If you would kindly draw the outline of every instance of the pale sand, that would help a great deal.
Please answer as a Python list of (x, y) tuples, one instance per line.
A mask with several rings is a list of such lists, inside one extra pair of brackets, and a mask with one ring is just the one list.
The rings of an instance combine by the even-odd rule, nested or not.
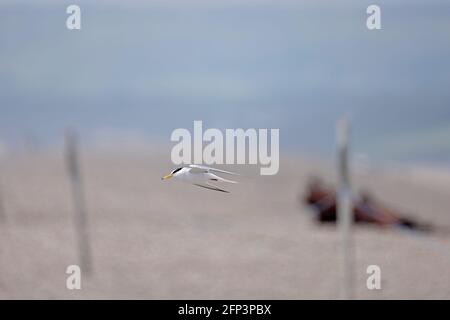
[[(260, 177), (256, 167), (248, 169), (231, 167), (244, 174), (239, 185), (229, 187), (231, 194), (224, 194), (182, 184), (161, 181), (160, 177), (172, 169), (168, 154), (130, 153), (123, 154), (83, 154), (83, 163), (95, 273), (90, 277), (82, 276), (82, 290), (66, 290), (66, 266), (78, 263), (69, 185), (62, 156), (40, 155), (10, 156), (1, 166), (2, 191), (7, 222), (0, 222), (0, 298), (64, 299), (95, 298), (180, 299), (302, 299), (307, 298), (334, 299), (338, 297), (339, 269), (338, 234), (334, 227), (315, 225), (309, 211), (298, 202), (307, 176), (316, 172), (333, 182), (333, 166), (314, 159), (283, 155), (279, 175)], [(396, 229), (381, 229), (377, 227), (358, 227), (354, 235), (356, 260), (356, 297), (361, 299), (422, 298), (450, 298), (450, 237), (441, 235), (421, 235)], [(367, 188), (389, 205), (424, 220), (450, 226), (450, 184), (442, 179), (436, 183), (425, 174), (413, 174), (396, 170), (378, 170), (359, 175), (354, 179), (358, 188)], [(366, 267), (372, 264), (380, 265), (382, 272), (382, 290), (369, 291), (366, 287)]]

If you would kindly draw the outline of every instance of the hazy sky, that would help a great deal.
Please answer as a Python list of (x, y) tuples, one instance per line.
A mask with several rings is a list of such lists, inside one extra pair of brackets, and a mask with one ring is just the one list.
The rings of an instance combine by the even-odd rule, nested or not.
[(443, 1), (377, 1), (382, 9), (382, 31), (368, 31), (365, 24), (368, 1), (204, 1), (156, 1), (158, 2), (78, 1), (82, 11), (82, 31), (68, 31), (65, 26), (67, 1), (0, 1), (0, 140), (15, 143), (24, 135), (32, 135), (46, 143), (59, 140), (66, 126), (76, 127), (87, 137), (123, 134), (128, 136), (169, 142), (171, 130), (180, 127), (192, 128), (192, 120), (203, 120), (208, 127), (231, 128), (244, 127), (279, 128), (282, 146), (301, 150), (327, 153), (332, 151), (334, 124), (339, 115), (349, 114), (354, 124), (353, 132), (357, 150), (375, 157), (450, 160), (450, 40), (450, 3)]

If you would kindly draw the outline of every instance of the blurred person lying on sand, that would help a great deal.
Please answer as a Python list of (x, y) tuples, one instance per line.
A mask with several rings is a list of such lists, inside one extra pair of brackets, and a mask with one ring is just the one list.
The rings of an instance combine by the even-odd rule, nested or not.
[[(354, 222), (359, 223), (371, 223), (383, 226), (398, 226), (405, 227), (409, 229), (429, 232), (434, 230), (430, 225), (421, 223), (412, 219), (407, 218), (393, 210), (387, 208), (376, 201), (367, 192), (363, 192), (357, 200), (353, 200), (353, 210)], [(308, 181), (306, 194), (303, 200), (306, 204), (312, 207), (317, 213), (317, 220), (322, 223), (329, 222), (336, 222), (337, 214), (337, 202), (335, 190), (324, 185), (319, 178), (313, 177)]]

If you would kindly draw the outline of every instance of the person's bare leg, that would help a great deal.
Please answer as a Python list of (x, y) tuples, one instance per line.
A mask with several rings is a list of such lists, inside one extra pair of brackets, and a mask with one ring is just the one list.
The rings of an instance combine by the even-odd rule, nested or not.
[(354, 209), (354, 213), (356, 221), (372, 223), (376, 223), (382, 225), (395, 225), (400, 223), (400, 220), (398, 218), (387, 213), (372, 204), (368, 205), (367, 203), (365, 204), (357, 203)]

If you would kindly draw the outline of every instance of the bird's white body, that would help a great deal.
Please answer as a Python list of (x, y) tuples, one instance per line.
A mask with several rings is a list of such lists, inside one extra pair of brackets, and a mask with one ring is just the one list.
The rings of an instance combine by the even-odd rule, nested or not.
[(231, 172), (208, 167), (204, 166), (196, 165), (189, 165), (189, 166), (178, 168), (174, 170), (168, 175), (161, 179), (166, 180), (172, 178), (183, 182), (195, 185), (201, 187), (216, 191), (229, 192), (213, 185), (212, 182), (217, 182), (238, 183), (235, 181), (225, 179), (213, 173), (214, 172), (218, 172), (226, 174), (237, 175)]

